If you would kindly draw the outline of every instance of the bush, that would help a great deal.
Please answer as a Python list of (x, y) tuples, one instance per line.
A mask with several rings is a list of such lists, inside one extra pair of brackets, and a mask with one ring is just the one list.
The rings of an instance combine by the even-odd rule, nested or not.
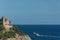
[(14, 38), (15, 36), (15, 32), (9, 31), (7, 32), (5, 32), (4, 36), (8, 38)]
[(0, 25), (0, 31), (6, 30), (4, 29), (6, 28), (2, 25)]
[(14, 31), (16, 33), (20, 35), (25, 35), (25, 33), (16, 26), (12, 26), (14, 27), (12, 28)]
[(1, 30), (0, 32), (0, 38), (3, 38), (4, 36), (3, 32)]

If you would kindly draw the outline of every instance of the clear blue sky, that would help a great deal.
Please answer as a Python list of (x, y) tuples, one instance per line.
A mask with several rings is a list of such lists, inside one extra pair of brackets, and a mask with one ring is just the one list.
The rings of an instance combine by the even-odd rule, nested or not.
[(60, 0), (0, 0), (0, 17), (4, 16), (8, 18), (10, 18), (10, 19), (12, 22), (12, 24), (60, 24)]

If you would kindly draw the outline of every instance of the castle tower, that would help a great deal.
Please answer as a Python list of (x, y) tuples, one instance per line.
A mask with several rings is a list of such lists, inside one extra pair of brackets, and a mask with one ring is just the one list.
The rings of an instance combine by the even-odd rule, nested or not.
[(7, 18), (3, 17), (0, 19), (0, 23), (2, 26), (3, 24), (6, 29), (6, 31), (10, 31), (8, 30), (13, 26), (11, 25), (10, 24), (10, 20)]
[(2, 17), (0, 20), (0, 24), (5, 25), (10, 25), (10, 20), (8, 18)]

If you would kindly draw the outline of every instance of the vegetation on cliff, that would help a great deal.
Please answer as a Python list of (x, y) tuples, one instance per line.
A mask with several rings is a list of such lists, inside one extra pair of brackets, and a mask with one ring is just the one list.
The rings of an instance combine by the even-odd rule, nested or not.
[(4, 29), (6, 28), (2, 25), (0, 25), (0, 31), (6, 30)]
[(13, 26), (13, 27), (8, 30), (10, 31), (6, 31), (5, 27), (2, 25), (0, 25), (0, 40), (1, 38), (5, 40), (5, 39), (10, 38), (15, 38), (16, 34), (23, 35), (25, 35), (25, 33), (15, 26)]

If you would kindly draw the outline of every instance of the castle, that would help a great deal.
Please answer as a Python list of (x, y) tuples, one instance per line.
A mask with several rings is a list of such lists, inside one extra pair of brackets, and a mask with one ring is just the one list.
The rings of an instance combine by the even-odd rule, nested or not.
[(12, 26), (11, 24), (10, 26), (10, 20), (8, 18), (2, 17), (0, 20), (0, 24), (4, 26), (5, 27), (8, 32), (9, 30)]
[(8, 18), (2, 17), (0, 20), (0, 24), (5, 25), (10, 25), (10, 20)]

